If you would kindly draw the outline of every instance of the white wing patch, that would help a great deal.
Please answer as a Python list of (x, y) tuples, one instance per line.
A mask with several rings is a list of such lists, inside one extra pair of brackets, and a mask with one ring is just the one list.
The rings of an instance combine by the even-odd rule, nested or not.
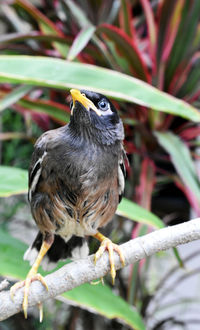
[(45, 151), (41, 158), (36, 162), (31, 173), (32, 176), (32, 174), (38, 165), (39, 165), (39, 167), (36, 173), (35, 174), (30, 187), (29, 190), (28, 196), (29, 200), (29, 202), (30, 202), (32, 198), (32, 194), (35, 190), (36, 187), (39, 180), (40, 175), (42, 170), (41, 165), (47, 153), (46, 151)]
[(118, 169), (118, 187), (119, 195), (122, 195), (124, 191), (125, 183), (124, 173), (123, 172), (121, 166), (123, 166), (123, 162), (119, 162), (122, 164), (119, 164)]

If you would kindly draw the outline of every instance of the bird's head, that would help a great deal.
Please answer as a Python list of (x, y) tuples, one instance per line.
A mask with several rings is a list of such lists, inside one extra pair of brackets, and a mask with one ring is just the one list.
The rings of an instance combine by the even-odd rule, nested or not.
[(80, 90), (72, 89), (70, 92), (72, 96), (72, 101), (70, 106), (71, 112), (70, 127), (79, 134), (83, 135), (82, 134), (92, 141), (100, 143), (106, 145), (110, 145), (118, 141), (123, 140), (124, 136), (123, 125), (121, 120), (113, 104), (102, 94), (89, 91), (85, 90)]

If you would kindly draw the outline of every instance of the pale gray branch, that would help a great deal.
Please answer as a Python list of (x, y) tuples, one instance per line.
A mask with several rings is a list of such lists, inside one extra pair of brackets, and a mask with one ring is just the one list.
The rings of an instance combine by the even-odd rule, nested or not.
[(0, 291), (2, 291), (8, 287), (9, 285), (9, 284), (8, 280), (4, 279), (1, 283), (0, 281)]
[[(109, 270), (109, 262), (108, 255), (106, 252), (97, 263), (95, 267), (93, 260), (94, 256), (79, 260), (66, 265), (53, 273), (45, 277), (49, 289), (48, 293), (44, 288), (40, 282), (33, 282), (31, 286), (29, 297), (29, 306), (33, 306), (40, 302), (42, 302), (49, 298), (55, 297), (66, 291), (70, 290), (86, 282), (90, 282), (104, 276)], [(197, 218), (188, 222), (178, 225), (158, 230), (144, 236), (129, 241), (121, 246), (127, 265), (131, 264), (155, 253), (164, 250), (199, 239), (200, 239), (200, 218)], [(17, 291), (13, 302), (11, 299), (8, 291), (0, 292), (0, 321), (4, 320), (22, 309), (23, 292), (23, 288)], [(122, 268), (117, 254), (115, 254), (115, 261), (116, 269)]]

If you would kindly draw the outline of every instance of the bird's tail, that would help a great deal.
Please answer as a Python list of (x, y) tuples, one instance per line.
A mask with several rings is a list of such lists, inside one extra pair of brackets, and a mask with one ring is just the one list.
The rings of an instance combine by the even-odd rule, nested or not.
[[(64, 260), (68, 258), (75, 259), (83, 258), (88, 256), (89, 252), (88, 244), (86, 238), (81, 237), (73, 236), (67, 241), (66, 241), (59, 236), (55, 235), (53, 244), (42, 261), (41, 265), (44, 270), (50, 270), (56, 267), (58, 260)], [(32, 244), (27, 250), (24, 255), (24, 260), (28, 260), (32, 266), (37, 256), (43, 241), (43, 236), (41, 232), (38, 232), (37, 236)]]

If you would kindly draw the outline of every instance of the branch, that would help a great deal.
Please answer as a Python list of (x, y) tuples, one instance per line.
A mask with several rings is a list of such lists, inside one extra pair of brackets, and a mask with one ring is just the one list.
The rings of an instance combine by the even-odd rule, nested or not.
[[(98, 261), (95, 267), (93, 260), (95, 260), (93, 255), (86, 258), (75, 261), (64, 266), (53, 273), (46, 276), (45, 279), (49, 289), (47, 292), (41, 283), (37, 281), (32, 283), (31, 285), (29, 297), (29, 306), (33, 306), (50, 298), (53, 298), (86, 282), (90, 282), (106, 275), (109, 270), (109, 260), (108, 255), (106, 252)], [(134, 263), (146, 257), (167, 249), (199, 239), (200, 239), (200, 218), (197, 218), (188, 222), (155, 231), (147, 235), (129, 241), (121, 246), (127, 265)], [(17, 291), (13, 302), (10, 297), (9, 291), (0, 292), (0, 321), (4, 320), (20, 311), (22, 308), (23, 294), (23, 288)], [(115, 253), (115, 261), (116, 269), (122, 268), (121, 267), (119, 256)]]

